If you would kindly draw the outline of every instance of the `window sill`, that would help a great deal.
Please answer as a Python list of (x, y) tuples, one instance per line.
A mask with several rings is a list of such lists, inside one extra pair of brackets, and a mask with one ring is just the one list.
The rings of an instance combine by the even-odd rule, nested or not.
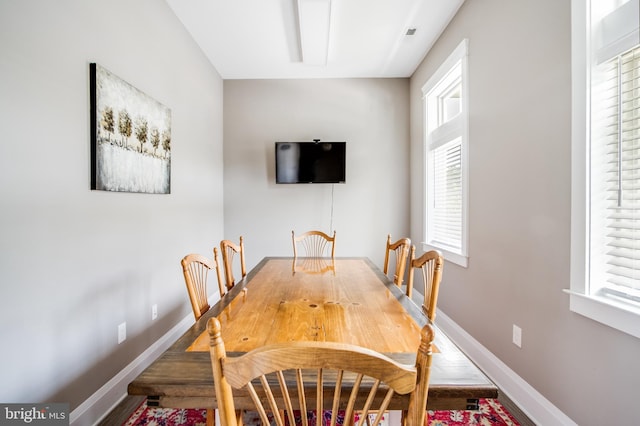
[(566, 289), (564, 291), (570, 295), (570, 310), (574, 312), (613, 328), (640, 339), (640, 308), (621, 302), (617, 302), (604, 297), (590, 296)]
[(461, 255), (461, 254), (450, 251), (445, 248), (434, 245), (431, 245), (426, 243), (422, 243), (423, 251), (437, 250), (441, 252), (445, 260), (458, 265), (462, 267), (467, 268), (468, 262), (468, 256)]

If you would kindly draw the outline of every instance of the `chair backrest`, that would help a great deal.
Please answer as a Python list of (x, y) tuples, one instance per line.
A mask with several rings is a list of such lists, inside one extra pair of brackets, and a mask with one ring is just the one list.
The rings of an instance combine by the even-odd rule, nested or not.
[(222, 257), (224, 266), (226, 286), (230, 290), (235, 284), (235, 279), (233, 273), (233, 260), (236, 254), (238, 254), (240, 259), (240, 266), (242, 277), (243, 278), (247, 275), (246, 273), (245, 256), (243, 238), (241, 235), (240, 237), (238, 245), (229, 240), (222, 240), (220, 243), (220, 249), (222, 253)]
[(214, 248), (214, 261), (202, 255), (198, 254), (187, 254), (181, 261), (182, 268), (189, 297), (196, 321), (209, 309), (207, 285), (209, 271), (215, 270), (218, 283), (218, 289), (221, 296), (225, 294), (225, 290), (222, 281), (219, 265), (217, 248)]
[(335, 258), (335, 244), (336, 232), (334, 231), (331, 237), (323, 232), (322, 231), (312, 230), (296, 236), (294, 231), (292, 231), (292, 240), (293, 244), (294, 258), (298, 256), (297, 246), (299, 245), (304, 249), (306, 257), (326, 257), (327, 248), (330, 244), (331, 250), (331, 258)]
[(406, 293), (408, 297), (411, 297), (412, 291), (414, 284), (414, 271), (419, 268), (422, 272), (424, 299), (422, 309), (432, 323), (435, 320), (438, 295), (440, 282), (442, 277), (444, 260), (442, 255), (439, 251), (435, 250), (428, 251), (415, 259), (415, 246), (411, 246), (411, 250), (409, 266), (409, 275)]
[(411, 240), (408, 238), (402, 238), (392, 243), (391, 240), (391, 236), (389, 233), (387, 240), (384, 265), (383, 271), (386, 276), (389, 272), (389, 265), (391, 258), (391, 253), (395, 253), (395, 265), (393, 282), (400, 287), (402, 286), (407, 260), (411, 245)]
[[(422, 330), (421, 343), (417, 353), (415, 366), (400, 364), (380, 353), (361, 347), (336, 342), (302, 341), (273, 344), (260, 347), (238, 357), (227, 357), (221, 335), (220, 322), (212, 317), (207, 324), (210, 337), (210, 350), (217, 402), (222, 426), (237, 426), (233, 389), (243, 388), (243, 395), (249, 394), (264, 424), (271, 424), (268, 412), (278, 426), (285, 423), (285, 412), (288, 419), (295, 419), (294, 411), (301, 413), (316, 410), (317, 419), (325, 418), (323, 411), (331, 410), (331, 425), (335, 425), (339, 413), (344, 414), (345, 424), (353, 424), (354, 412), (365, 419), (372, 410), (378, 415), (373, 424), (378, 424), (394, 394), (410, 394), (409, 408), (406, 414), (407, 426), (420, 426), (424, 424), (431, 360), (431, 344), (434, 338), (434, 330), (428, 323)], [(307, 416), (303, 413), (300, 419), (303, 425), (307, 426)], [(363, 393), (369, 394), (365, 397), (355, 397)], [(342, 394), (341, 389), (351, 389)]]

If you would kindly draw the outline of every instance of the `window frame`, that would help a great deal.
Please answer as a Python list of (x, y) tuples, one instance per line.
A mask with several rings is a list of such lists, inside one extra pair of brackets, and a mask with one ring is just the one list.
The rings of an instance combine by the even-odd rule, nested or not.
[[(466, 268), (468, 264), (468, 187), (468, 149), (469, 133), (468, 128), (469, 106), (468, 49), (469, 39), (463, 39), (422, 88), (423, 100), (423, 146), (424, 150), (423, 167), (424, 172), (423, 181), (425, 185), (423, 211), (424, 241), (422, 242), (423, 250), (427, 251), (435, 249), (441, 251), (446, 260)], [(429, 170), (430, 152), (456, 138), (461, 137), (461, 164), (462, 206), (460, 251), (430, 240), (430, 225), (428, 204), (430, 199), (428, 195), (430, 191)], [(461, 67), (461, 99), (460, 112), (454, 117), (437, 127), (434, 133), (438, 133), (449, 140), (437, 143), (434, 146), (430, 146), (428, 134), (429, 130), (429, 93), (441, 83), (459, 63)], [(450, 89), (445, 87), (439, 93), (443, 93)], [(440, 114), (440, 109), (435, 113)]]
[(640, 338), (640, 308), (624, 302), (619, 302), (590, 292), (588, 279), (589, 257), (589, 214), (590, 204), (588, 191), (590, 155), (589, 150), (590, 126), (591, 72), (590, 68), (591, 30), (589, 22), (590, 0), (572, 0), (572, 97), (571, 128), (572, 132), (571, 177), (571, 228), (570, 289), (565, 290), (569, 295), (569, 307), (571, 311), (633, 336)]

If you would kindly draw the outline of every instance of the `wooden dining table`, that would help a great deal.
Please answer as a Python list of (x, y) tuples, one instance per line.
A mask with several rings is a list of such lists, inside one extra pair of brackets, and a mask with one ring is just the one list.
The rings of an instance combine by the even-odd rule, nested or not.
[[(234, 356), (269, 343), (292, 341), (330, 341), (354, 344), (373, 349), (401, 362), (413, 365), (420, 340), (420, 330), (427, 322), (419, 302), (410, 299), (367, 258), (347, 258), (325, 259), (266, 257), (226, 294), (154, 362), (128, 385), (129, 395), (145, 395), (149, 406), (180, 408), (217, 408), (209, 351), (209, 339), (206, 327), (207, 320), (214, 316), (219, 319), (228, 356)], [(436, 326), (436, 334), (427, 406), (434, 410), (477, 409), (479, 398), (497, 398), (498, 388)], [(397, 396), (389, 409), (405, 409), (409, 399)], [(235, 407), (239, 409), (252, 409), (249, 398), (240, 398)]]

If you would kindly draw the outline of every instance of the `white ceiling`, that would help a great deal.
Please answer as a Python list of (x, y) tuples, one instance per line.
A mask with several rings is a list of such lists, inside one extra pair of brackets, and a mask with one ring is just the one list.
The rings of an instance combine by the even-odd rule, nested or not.
[[(220, 74), (223, 79), (357, 78), (410, 77), (464, 0), (331, 0), (331, 23), (327, 64), (323, 66), (302, 64), (299, 37), (297, 0), (166, 0), (170, 6)], [(416, 28), (415, 36), (406, 35), (408, 28)]]

